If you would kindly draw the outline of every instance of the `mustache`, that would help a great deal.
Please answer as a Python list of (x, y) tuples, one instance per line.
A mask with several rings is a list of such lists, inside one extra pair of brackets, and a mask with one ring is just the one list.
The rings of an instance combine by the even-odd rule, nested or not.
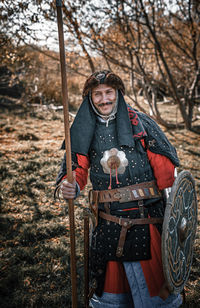
[(107, 105), (111, 105), (113, 103), (111, 102), (108, 102), (104, 103), (98, 104), (98, 107), (106, 106)]

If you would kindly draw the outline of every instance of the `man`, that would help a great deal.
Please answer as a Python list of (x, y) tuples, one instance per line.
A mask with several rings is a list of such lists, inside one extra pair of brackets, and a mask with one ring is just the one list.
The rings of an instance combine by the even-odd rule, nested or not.
[(90, 197), (91, 208), (96, 217), (96, 225), (92, 235), (90, 260), (91, 276), (91, 283), (94, 293), (90, 301), (90, 307), (121, 308), (134, 307), (138, 308), (157, 307), (179, 307), (182, 301), (180, 295), (170, 294), (165, 284), (162, 268), (161, 251), (161, 235), (165, 204), (163, 190), (172, 186), (174, 179), (175, 166), (179, 165), (176, 151), (156, 123), (146, 115), (137, 111), (126, 104), (124, 98), (125, 88), (121, 78), (112, 72), (106, 70), (93, 73), (86, 81), (83, 91), (83, 101), (71, 128), (71, 142), (74, 180), (72, 184), (66, 180), (65, 156), (57, 179), (57, 193), (66, 199), (75, 198), (79, 190), (83, 189), (87, 182), (88, 171), (90, 168), (90, 178), (93, 188)]

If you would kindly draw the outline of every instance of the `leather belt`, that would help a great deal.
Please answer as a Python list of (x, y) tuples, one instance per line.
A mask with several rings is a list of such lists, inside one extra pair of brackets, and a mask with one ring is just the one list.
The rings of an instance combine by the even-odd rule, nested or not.
[(162, 196), (156, 184), (156, 181), (153, 181), (149, 182), (145, 182), (115, 189), (98, 191), (96, 190), (92, 190), (91, 193), (92, 201), (97, 201), (100, 203), (117, 201), (121, 203), (125, 202), (141, 200), (146, 199), (156, 198), (160, 198)]
[(116, 255), (117, 257), (121, 257), (123, 253), (123, 249), (126, 237), (127, 230), (131, 227), (135, 225), (150, 224), (158, 224), (156, 223), (162, 224), (163, 222), (163, 218), (159, 217), (147, 218), (142, 218), (134, 219), (126, 218), (122, 218), (105, 213), (101, 211), (100, 210), (99, 216), (104, 219), (118, 224), (122, 226), (121, 232), (120, 233), (120, 237), (118, 242), (118, 246), (116, 251)]

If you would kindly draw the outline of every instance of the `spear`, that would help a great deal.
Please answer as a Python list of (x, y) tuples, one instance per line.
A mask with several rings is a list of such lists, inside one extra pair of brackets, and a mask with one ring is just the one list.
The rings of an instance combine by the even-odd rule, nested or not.
[[(57, 18), (58, 30), (59, 40), (60, 58), (61, 68), (62, 90), (62, 98), (64, 117), (65, 142), (66, 160), (67, 179), (71, 184), (73, 181), (71, 154), (70, 128), (69, 121), (69, 107), (68, 94), (67, 85), (66, 66), (65, 55), (64, 36), (63, 29), (62, 6), (62, 0), (56, 0)], [(75, 242), (75, 235), (74, 212), (74, 208), (73, 199), (69, 199), (68, 202), (69, 212), (70, 234), (70, 254), (71, 274), (72, 296), (72, 308), (77, 308), (77, 288), (76, 265)]]

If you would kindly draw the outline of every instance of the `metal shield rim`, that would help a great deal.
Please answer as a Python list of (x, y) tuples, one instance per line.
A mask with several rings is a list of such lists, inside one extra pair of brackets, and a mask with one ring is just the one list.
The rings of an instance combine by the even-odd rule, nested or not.
[[(172, 285), (167, 265), (168, 263), (166, 251), (167, 251), (166, 243), (167, 239), (166, 237), (168, 233), (168, 225), (172, 205), (176, 196), (176, 193), (178, 189), (177, 187), (179, 183), (181, 183), (184, 178), (189, 177), (191, 181), (194, 188), (195, 201), (196, 213), (196, 218), (197, 216), (198, 206), (197, 202), (197, 198), (195, 188), (195, 182), (193, 177), (189, 171), (184, 170), (179, 173), (179, 174), (175, 180), (169, 197), (166, 204), (164, 219), (163, 224), (162, 234), (161, 245), (162, 257), (163, 271), (165, 279), (165, 281), (170, 292), (174, 294), (178, 294), (183, 290), (184, 286), (188, 279), (190, 273), (191, 265), (190, 263), (190, 268), (187, 273), (186, 279), (183, 282), (179, 287)], [(197, 224), (197, 220), (195, 225), (194, 228), (194, 235), (196, 232)], [(193, 252), (192, 250), (191, 257), (191, 264), (192, 262)], [(193, 241), (194, 243), (195, 237), (195, 236), (194, 236)]]

